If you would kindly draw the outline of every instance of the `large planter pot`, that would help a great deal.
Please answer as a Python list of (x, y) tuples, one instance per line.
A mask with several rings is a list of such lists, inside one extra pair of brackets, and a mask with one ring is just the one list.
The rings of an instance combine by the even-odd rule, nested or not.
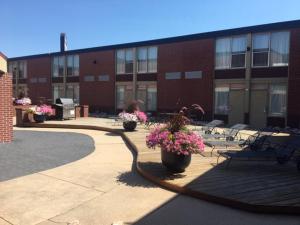
[(191, 154), (187, 155), (181, 155), (183, 154), (178, 155), (175, 153), (169, 152), (165, 150), (161, 149), (161, 157), (162, 163), (166, 168), (172, 172), (177, 173), (181, 173), (185, 171), (185, 170), (189, 165), (191, 161)]
[(127, 122), (123, 122), (123, 126), (126, 132), (127, 131), (134, 131), (137, 125), (137, 122), (133, 121), (125, 121)]
[(36, 123), (43, 123), (46, 119), (46, 115), (42, 115), (34, 114), (33, 117)]

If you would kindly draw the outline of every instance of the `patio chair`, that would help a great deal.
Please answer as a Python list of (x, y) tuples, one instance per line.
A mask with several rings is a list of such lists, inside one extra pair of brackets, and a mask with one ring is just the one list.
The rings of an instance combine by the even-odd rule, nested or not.
[(224, 124), (224, 121), (220, 120), (214, 120), (206, 124), (202, 127), (200, 132), (203, 134), (212, 134), (212, 133), (216, 127), (220, 126)]
[[(219, 156), (217, 160), (217, 165), (219, 162), (219, 157), (221, 156), (227, 159), (226, 169), (228, 167), (233, 159), (240, 160), (254, 161), (257, 160), (261, 161), (264, 160), (275, 160), (280, 164), (284, 164), (288, 162), (293, 156), (295, 152), (296, 151), (300, 149), (300, 138), (295, 136), (291, 137), (287, 140), (287, 141), (282, 144), (277, 144), (270, 146), (265, 149), (235, 151), (229, 150), (231, 151), (221, 151), (219, 152)], [(297, 169), (300, 170), (300, 159), (298, 158), (296, 164), (297, 162)]]
[(211, 157), (212, 155), (214, 150), (217, 149), (222, 149), (226, 148), (226, 150), (229, 148), (236, 148), (251, 149), (255, 149), (262, 148), (264, 144), (270, 146), (270, 142), (266, 139), (274, 133), (270, 132), (262, 132), (258, 131), (252, 135), (248, 135), (247, 139), (241, 139), (232, 141), (230, 140), (224, 140), (220, 139), (214, 140), (205, 140), (204, 143), (208, 146), (212, 148), (211, 153)]
[(249, 127), (248, 126), (247, 124), (236, 124), (225, 130), (224, 129), (223, 133), (219, 134), (221, 133), (207, 134), (201, 135), (203, 139), (223, 139), (230, 141), (232, 141), (240, 139), (238, 136), (240, 131), (245, 129)]

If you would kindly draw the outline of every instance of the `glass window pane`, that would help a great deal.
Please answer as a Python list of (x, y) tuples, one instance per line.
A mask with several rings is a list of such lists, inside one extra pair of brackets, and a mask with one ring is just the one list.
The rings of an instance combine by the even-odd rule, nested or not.
[(143, 73), (147, 72), (147, 48), (139, 48), (138, 51), (137, 56), (138, 54), (138, 71), (139, 73)]
[(233, 37), (232, 40), (232, 53), (245, 53), (246, 51), (246, 45), (247, 41), (245, 36), (241, 36), (243, 37)]
[(258, 53), (253, 53), (253, 66), (268, 66), (268, 52), (256, 52)]
[(117, 100), (116, 98), (117, 104), (117, 109), (123, 109), (125, 105), (124, 106), (125, 101), (124, 103), (125, 97), (125, 87), (123, 86), (117, 86)]
[(59, 58), (58, 56), (59, 63), (59, 67), (58, 76), (62, 77), (63, 75), (64, 77), (65, 60), (65, 57), (64, 56), (60, 56)]
[(52, 66), (52, 76), (54, 77), (58, 77), (59, 71), (59, 59), (58, 57), (54, 57), (53, 59)]
[(75, 76), (79, 76), (79, 66), (80, 68), (79, 63), (79, 55), (74, 55), (73, 61), (74, 65), (73, 71), (74, 71), (73, 75)]
[(215, 114), (227, 115), (228, 114), (228, 110), (229, 94), (229, 88), (227, 87), (218, 87), (220, 88), (215, 88)]
[(150, 111), (156, 111), (157, 107), (157, 88), (155, 87), (148, 87), (147, 90), (147, 110)]
[(125, 73), (125, 50), (118, 50), (117, 53), (117, 74)]
[(233, 68), (238, 68), (245, 67), (245, 54), (234, 54), (236, 55), (232, 55), (232, 59), (231, 66)]
[(58, 98), (64, 97), (64, 93), (63, 86), (59, 85), (55, 85), (54, 87), (53, 85), (53, 100), (54, 104), (56, 100)]
[(254, 52), (263, 51), (269, 51), (269, 34), (256, 34), (254, 35), (253, 36), (253, 50)]
[(276, 32), (271, 34), (271, 65), (274, 66), (284, 66), (288, 65), (289, 53), (289, 32)]
[(18, 64), (18, 70), (19, 74), (18, 74), (20, 79), (24, 78), (24, 67), (23, 69), (24, 65), (22, 61), (21, 60)]
[(269, 114), (272, 116), (284, 116), (286, 112), (286, 85), (271, 85), (270, 92)]
[(131, 49), (127, 49), (125, 53), (125, 73), (133, 73), (133, 50)]
[(72, 76), (73, 74), (73, 55), (69, 55), (68, 57), (67, 55), (67, 74), (68, 76)]
[(216, 58), (215, 63), (216, 63), (215, 67), (218, 68), (230, 68), (231, 51), (230, 44), (230, 38), (222, 38), (216, 40)]
[(151, 47), (149, 48), (148, 49), (148, 72), (157, 72), (157, 47)]

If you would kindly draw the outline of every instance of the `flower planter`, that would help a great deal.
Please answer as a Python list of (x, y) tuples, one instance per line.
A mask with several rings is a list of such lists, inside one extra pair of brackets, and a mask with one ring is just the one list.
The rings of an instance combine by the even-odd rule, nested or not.
[(46, 116), (44, 115), (42, 115), (34, 114), (33, 117), (36, 123), (42, 123), (46, 120)]
[(123, 126), (125, 130), (126, 131), (134, 131), (137, 125), (137, 122), (135, 121), (125, 121), (124, 123), (123, 121)]
[(175, 153), (169, 152), (165, 150), (161, 149), (161, 156), (162, 164), (170, 171), (176, 173), (181, 173), (185, 171), (185, 170), (189, 165), (191, 161), (191, 154), (187, 155), (179, 154), (181, 155), (179, 155)]

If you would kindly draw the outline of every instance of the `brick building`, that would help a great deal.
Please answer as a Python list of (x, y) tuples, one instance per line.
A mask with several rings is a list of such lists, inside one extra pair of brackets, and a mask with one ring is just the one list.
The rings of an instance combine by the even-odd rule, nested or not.
[(132, 99), (141, 99), (144, 103), (143, 110), (164, 112), (177, 110), (182, 106), (187, 106), (197, 102), (206, 110), (206, 119), (219, 118), (224, 120), (231, 124), (240, 122), (248, 123), (254, 127), (263, 127), (269, 125), (299, 127), (300, 119), (300, 106), (296, 96), (300, 94), (299, 86), (300, 82), (300, 20), (269, 24), (203, 33), (147, 41), (67, 51), (64, 48), (64, 35), (61, 36), (61, 51), (52, 53), (12, 58), (8, 59), (9, 63), (8, 69), (14, 76), (14, 92), (16, 96), (21, 92), (26, 93), (36, 103), (42, 98), (52, 101), (58, 97), (63, 96), (73, 98), (81, 104), (90, 105), (90, 111), (107, 111), (114, 112), (121, 109)]

